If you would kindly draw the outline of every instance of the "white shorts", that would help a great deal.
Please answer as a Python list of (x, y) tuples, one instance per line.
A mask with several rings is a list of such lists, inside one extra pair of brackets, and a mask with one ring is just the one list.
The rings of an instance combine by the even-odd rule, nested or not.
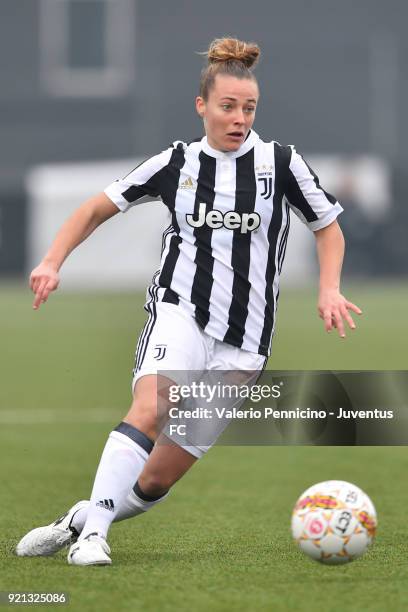
[[(149, 317), (142, 331), (137, 345), (132, 390), (140, 378), (146, 375), (155, 375), (164, 371), (171, 371), (173, 380), (180, 385), (189, 384), (188, 376), (190, 372), (238, 371), (256, 371), (260, 373), (265, 367), (267, 359), (262, 355), (240, 349), (210, 336), (203, 331), (192, 316), (180, 306), (164, 302), (156, 302), (149, 305)], [(176, 434), (172, 434), (171, 439), (199, 459), (208, 449), (210, 445), (190, 443), (185, 437), (179, 439)], [(195, 423), (198, 428), (200, 423)], [(205, 427), (205, 423), (200, 424)]]

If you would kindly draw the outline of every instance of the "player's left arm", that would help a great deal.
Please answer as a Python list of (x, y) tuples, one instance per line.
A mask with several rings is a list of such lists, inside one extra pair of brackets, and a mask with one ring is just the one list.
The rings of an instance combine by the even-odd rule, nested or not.
[(325, 330), (329, 332), (336, 327), (341, 338), (345, 338), (345, 321), (352, 330), (356, 327), (349, 310), (361, 316), (362, 312), (359, 307), (346, 299), (340, 292), (340, 286), (341, 270), (343, 261), (345, 244), (343, 234), (337, 221), (334, 221), (327, 226), (314, 232), (320, 269), (318, 308), (319, 315), (324, 321)]

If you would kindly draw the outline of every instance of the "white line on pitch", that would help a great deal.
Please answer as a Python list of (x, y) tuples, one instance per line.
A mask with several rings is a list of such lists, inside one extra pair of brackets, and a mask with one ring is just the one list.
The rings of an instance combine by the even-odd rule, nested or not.
[(65, 410), (60, 410), (56, 408), (55, 410), (47, 409), (17, 409), (13, 410), (9, 409), (0, 409), (0, 424), (5, 425), (12, 425), (23, 424), (30, 425), (34, 424), (81, 423), (104, 423), (115, 422), (121, 419), (122, 415), (118, 416), (115, 410), (88, 410), (84, 409), (79, 412), (68, 412)]

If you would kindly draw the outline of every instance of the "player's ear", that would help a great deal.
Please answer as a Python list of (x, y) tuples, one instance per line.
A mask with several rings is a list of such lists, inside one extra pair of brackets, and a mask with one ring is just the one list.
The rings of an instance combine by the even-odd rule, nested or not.
[(205, 110), (205, 103), (204, 99), (200, 96), (197, 96), (196, 99), (195, 104), (196, 102), (196, 110), (198, 114), (201, 118), (204, 118)]

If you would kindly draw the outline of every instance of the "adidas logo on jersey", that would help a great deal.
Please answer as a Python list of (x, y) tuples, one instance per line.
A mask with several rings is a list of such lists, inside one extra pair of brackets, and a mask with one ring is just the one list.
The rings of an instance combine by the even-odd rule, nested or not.
[(191, 177), (188, 177), (187, 179), (180, 184), (180, 189), (194, 189), (195, 187), (193, 180)]
[(240, 213), (237, 211), (228, 211), (225, 213), (215, 209), (209, 210), (206, 214), (206, 203), (200, 203), (197, 218), (192, 214), (187, 214), (186, 219), (188, 224), (195, 228), (201, 227), (205, 224), (212, 229), (218, 229), (222, 227), (232, 230), (238, 230), (243, 234), (254, 231), (260, 226), (261, 216), (257, 213)]
[(112, 499), (103, 499), (105, 500), (101, 500), (95, 504), (98, 506), (106, 509), (107, 510), (114, 512), (114, 504)]

